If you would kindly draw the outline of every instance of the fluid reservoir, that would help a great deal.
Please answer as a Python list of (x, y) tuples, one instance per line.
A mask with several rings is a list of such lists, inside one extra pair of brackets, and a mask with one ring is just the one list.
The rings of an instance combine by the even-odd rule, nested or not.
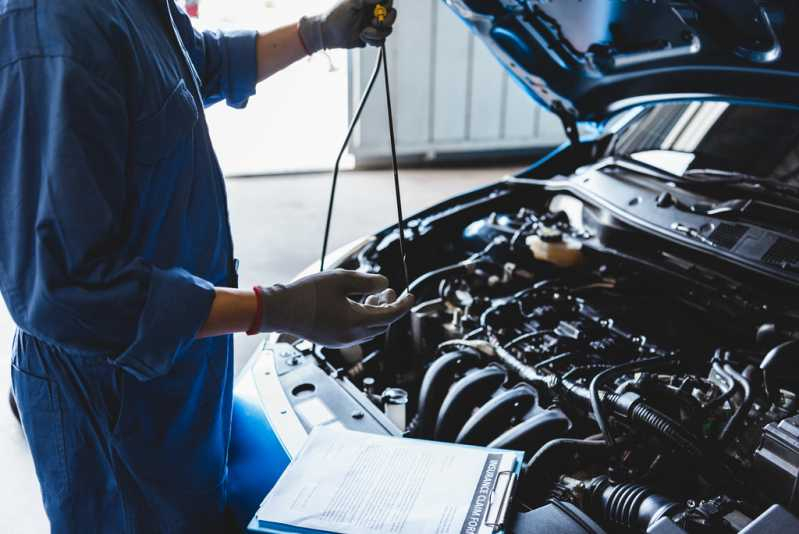
[(579, 241), (569, 236), (564, 234), (562, 230), (553, 226), (545, 226), (538, 229), (537, 234), (527, 237), (526, 243), (537, 260), (553, 264), (560, 267), (573, 267), (578, 265), (583, 261), (582, 245)]
[(398, 388), (387, 388), (383, 393), (381, 397), (384, 405), (384, 410), (388, 418), (403, 432), (406, 430), (406, 411), (408, 400), (408, 394), (405, 390)]

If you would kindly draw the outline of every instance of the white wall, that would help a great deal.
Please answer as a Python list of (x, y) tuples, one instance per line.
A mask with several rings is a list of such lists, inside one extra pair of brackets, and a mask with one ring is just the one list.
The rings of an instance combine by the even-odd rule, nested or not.
[[(431, 159), (439, 152), (467, 152), (555, 145), (563, 141), (562, 127), (558, 119), (535, 104), (510, 78), (488, 50), (446, 6), (441, 0), (416, 0), (399, 4), (399, 16), (394, 34), (388, 41), (388, 59), (399, 154), (424, 155)], [(381, 79), (367, 108), (352, 147), (356, 158), (381, 157), (388, 153), (388, 141), (384, 92)], [(354, 109), (367, 82), (377, 56), (376, 50), (369, 49), (351, 54), (350, 91), (350, 106)]]

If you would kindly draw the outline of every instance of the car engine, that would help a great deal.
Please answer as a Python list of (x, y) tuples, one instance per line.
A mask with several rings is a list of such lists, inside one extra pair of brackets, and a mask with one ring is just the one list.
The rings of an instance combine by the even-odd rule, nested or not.
[[(458, 199), (457, 203), (413, 218), (408, 225), (410, 288), (418, 300), (409, 317), (394, 325), (385, 336), (350, 350), (315, 349), (330, 372), (354, 384), (409, 437), (525, 451), (526, 464), (516, 493), (518, 532), (526, 532), (524, 525), (557, 525), (553, 532), (740, 532), (758, 518), (799, 509), (799, 334), (796, 308), (777, 283), (632, 229), (571, 195), (551, 192), (530, 197), (510, 188)], [(393, 281), (401, 280), (396, 228), (381, 235), (343, 266), (386, 274)]]

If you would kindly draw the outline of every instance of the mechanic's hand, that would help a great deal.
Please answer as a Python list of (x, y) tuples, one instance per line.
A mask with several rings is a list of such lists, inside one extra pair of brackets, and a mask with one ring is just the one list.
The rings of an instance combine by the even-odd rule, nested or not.
[[(368, 44), (374, 46), (380, 46), (387, 36), (391, 34), (397, 13), (393, 7), (393, 0), (340, 0), (329, 12), (320, 15), (302, 18), (299, 23), (299, 30), (300, 36), (309, 54), (313, 54), (319, 50), (341, 48), (347, 49), (363, 47)], [(388, 12), (383, 23), (379, 23), (374, 16), (374, 10), (377, 3), (382, 4)]]
[[(407, 313), (415, 302), (413, 295), (405, 293), (399, 299), (393, 290), (388, 288), (388, 280), (383, 276), (343, 270), (335, 270), (311, 275), (290, 284), (262, 288), (263, 307), (260, 331), (288, 333), (327, 347), (339, 348), (367, 341), (383, 333), (389, 325)], [(369, 295), (362, 305), (348, 297), (357, 295)]]

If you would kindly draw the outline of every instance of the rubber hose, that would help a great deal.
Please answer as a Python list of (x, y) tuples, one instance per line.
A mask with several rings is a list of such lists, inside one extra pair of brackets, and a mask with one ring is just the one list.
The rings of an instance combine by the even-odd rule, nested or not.
[[(629, 408), (625, 408), (620, 394), (600, 392), (602, 403), (616, 410), (624, 413), (630, 421), (653, 431), (665, 438), (693, 456), (704, 456), (703, 450), (695, 436), (679, 423), (640, 400), (636, 401)], [(572, 382), (564, 381), (563, 385), (572, 397), (591, 407), (591, 395), (589, 389)]]
[(737, 385), (735, 381), (723, 368), (717, 361), (713, 361), (712, 368), (714, 372), (723, 378), (727, 385), (727, 389), (723, 391), (723, 393), (705, 405), (705, 409), (708, 410), (716, 408), (720, 406), (734, 395)]
[(649, 531), (650, 526), (654, 524), (663, 517), (667, 517), (683, 510), (682, 506), (676, 502), (655, 492), (651, 489), (642, 485), (629, 483), (615, 484), (610, 482), (604, 475), (591, 481), (592, 489), (588, 507), (593, 511), (592, 515), (602, 517), (604, 524), (609, 527), (614, 526), (620, 526), (626, 529), (640, 531)]
[(723, 369), (736, 381), (743, 391), (743, 400), (731, 418), (730, 418), (719, 436), (719, 440), (722, 444), (726, 443), (731, 439), (732, 435), (748, 414), (754, 399), (750, 382), (727, 363)]
[(633, 407), (629, 415), (631, 421), (647, 427), (656, 432), (693, 456), (703, 456), (703, 451), (697, 442), (698, 440), (683, 426), (657, 410), (643, 402), (638, 402)]

